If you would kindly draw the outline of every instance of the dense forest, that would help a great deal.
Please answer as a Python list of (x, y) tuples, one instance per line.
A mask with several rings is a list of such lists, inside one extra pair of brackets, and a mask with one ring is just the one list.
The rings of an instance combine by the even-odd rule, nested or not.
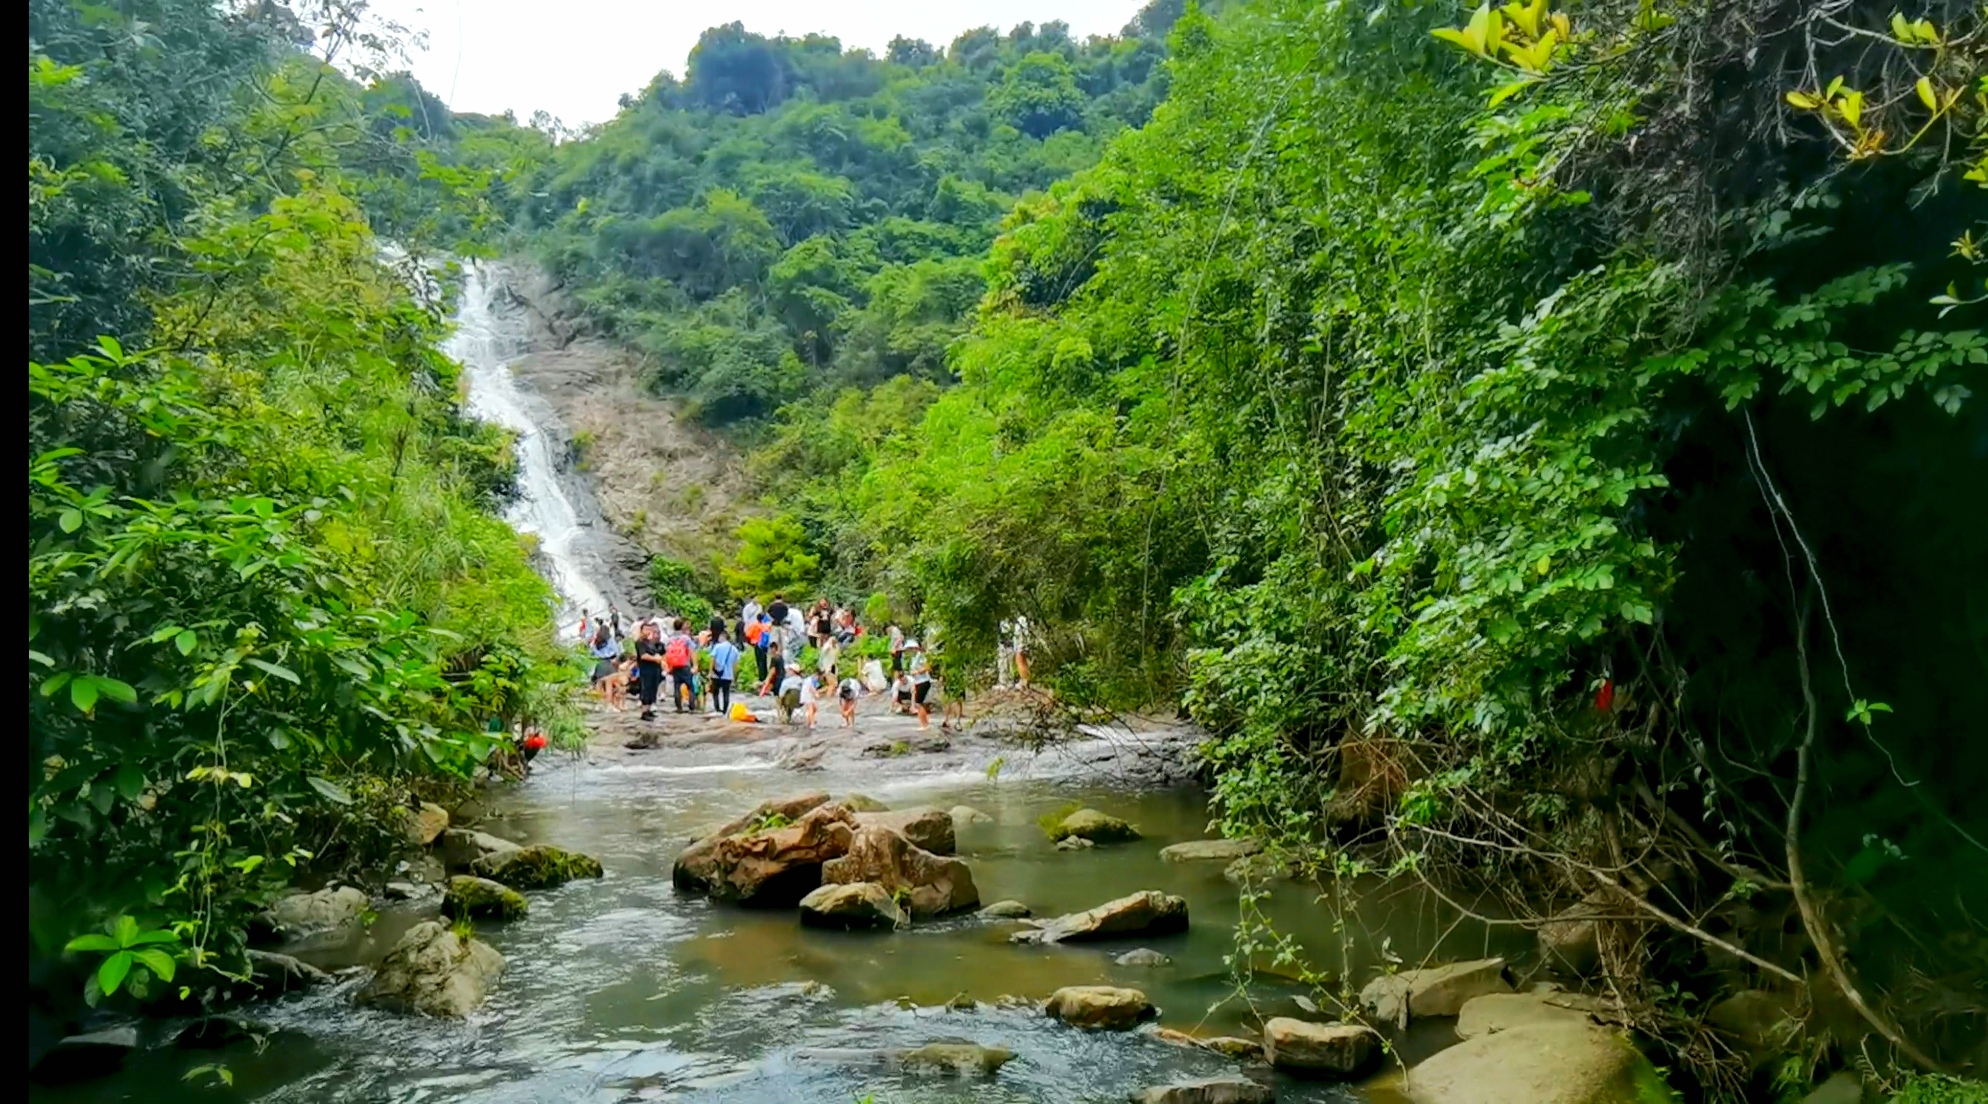
[[(562, 286), (583, 325), (640, 356), (652, 389), (747, 452), (763, 503), (729, 562), (689, 565), (685, 586), (715, 599), (763, 588), (751, 565), (799, 552), (828, 592), (939, 628), (961, 668), (990, 667), (1003, 621), (1034, 625), (1047, 725), (1176, 708), (1209, 730), (1203, 765), (1221, 823), (1337, 893), (1408, 879), (1517, 923), (1589, 926), (1592, 983), (1610, 988), (1680, 1086), (1713, 1099), (1796, 1099), (1832, 1068), (1929, 1095), (1988, 1060), (1988, 825), (1970, 797), (1988, 786), (1988, 431), (1978, 394), (1988, 359), (1988, 27), (1976, 3), (1909, 11), (1829, 0), (1195, 5), (1155, 0), (1118, 36), (1075, 41), (1059, 23), (863, 50), (718, 26), (603, 125), (572, 136), (451, 111), (375, 54), (389, 35), (341, 4), (299, 23), (274, 5), (228, 16), (197, 0), (151, 0), (139, 16), (41, 0), (30, 9), (30, 968), (68, 977), (63, 941), (123, 916), (137, 968), (88, 982), (104, 992), (186, 968), (231, 971), (244, 917), (297, 873), (361, 862), (387, 807), (474, 770), (493, 719), (572, 728), (570, 661), (549, 642), (546, 589), (492, 511), (507, 492), (508, 441), (459, 417), (440, 318), (394, 256), (503, 251), (535, 258)], [(1769, 1062), (1736, 1047), (1715, 1006), (1769, 990), (1790, 1029)], [(1266, 930), (1243, 932), (1329, 992), (1350, 984)]]

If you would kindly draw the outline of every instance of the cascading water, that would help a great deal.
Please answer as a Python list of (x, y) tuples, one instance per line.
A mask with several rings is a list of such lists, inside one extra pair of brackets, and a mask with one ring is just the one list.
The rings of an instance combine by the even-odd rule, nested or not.
[(465, 263), (454, 332), (444, 349), (463, 366), (468, 414), (511, 430), (517, 435), (518, 492), (505, 517), (515, 528), (536, 538), (541, 567), (560, 597), (559, 625), (563, 633), (574, 630), (584, 611), (603, 612), (610, 606), (612, 576), (601, 536), (599, 511), (585, 487), (562, 477), (562, 442), (549, 407), (523, 387), (511, 367), (530, 352), (530, 325), (523, 308), (509, 293), (502, 268), (474, 261)]

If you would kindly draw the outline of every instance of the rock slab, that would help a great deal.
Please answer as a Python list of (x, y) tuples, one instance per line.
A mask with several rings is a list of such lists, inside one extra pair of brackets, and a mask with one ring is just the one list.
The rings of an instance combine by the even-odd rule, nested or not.
[(1086, 911), (1053, 919), (1032, 930), (1014, 933), (1009, 939), (1018, 943), (1055, 943), (1100, 940), (1126, 936), (1171, 934), (1185, 931), (1188, 926), (1188, 907), (1185, 899), (1152, 890), (1145, 890), (1095, 907)]
[(1242, 839), (1214, 839), (1183, 842), (1170, 845), (1161, 849), (1160, 858), (1166, 861), (1177, 862), (1217, 861), (1227, 863), (1256, 854), (1261, 850), (1261, 846), (1256, 840)]
[(1373, 1029), (1360, 1024), (1318, 1023), (1276, 1016), (1264, 1023), (1264, 1058), (1275, 1068), (1306, 1075), (1350, 1079), (1363, 1074), (1381, 1054), (1381, 1038)]
[(1122, 1030), (1130, 1028), (1157, 1015), (1157, 1010), (1141, 990), (1108, 986), (1072, 986), (1056, 990), (1042, 1006), (1046, 1015), (1076, 1027), (1097, 1030)]
[(1528, 1025), (1477, 1037), (1440, 1052), (1407, 1072), (1406, 1094), (1414, 1104), (1670, 1104), (1676, 1098), (1649, 1061), (1622, 1037), (1599, 1027), (1570, 1023)]
[(1462, 1006), (1454, 1029), (1458, 1037), (1465, 1040), (1522, 1026), (1543, 1023), (1592, 1024), (1589, 1011), (1602, 1002), (1576, 994), (1547, 991), (1523, 993), (1493, 993), (1471, 999)]
[(825, 884), (810, 892), (799, 903), (800, 919), (802, 926), (840, 930), (869, 929), (893, 929), (908, 926), (909, 918), (885, 888), (877, 883), (862, 882), (846, 884)]
[(1511, 987), (1504, 977), (1505, 961), (1501, 956), (1424, 969), (1409, 970), (1374, 978), (1361, 992), (1360, 1002), (1378, 1020), (1405, 1026), (1412, 1016), (1456, 1016), (1467, 1001), (1486, 994), (1511, 992)]
[(482, 1003), (505, 970), (504, 958), (489, 945), (473, 938), (463, 942), (452, 929), (437, 921), (426, 921), (408, 930), (380, 964), (374, 976), (356, 996), (360, 1003), (388, 1009), (447, 1018), (462, 1018)]
[(820, 871), (823, 884), (850, 884), (867, 882), (879, 884), (889, 896), (903, 900), (913, 918), (931, 917), (976, 907), (980, 900), (970, 869), (960, 859), (937, 855), (920, 848), (895, 829), (873, 825), (856, 829), (843, 856), (824, 863)]
[(916, 846), (937, 855), (952, 855), (955, 850), (955, 827), (953, 817), (947, 812), (931, 807), (914, 807), (907, 810), (856, 812), (855, 824), (859, 829), (865, 827), (885, 827), (896, 831)]
[(1182, 1081), (1146, 1088), (1135, 1098), (1141, 1104), (1269, 1104), (1275, 1099), (1271, 1087), (1241, 1077), (1229, 1076)]

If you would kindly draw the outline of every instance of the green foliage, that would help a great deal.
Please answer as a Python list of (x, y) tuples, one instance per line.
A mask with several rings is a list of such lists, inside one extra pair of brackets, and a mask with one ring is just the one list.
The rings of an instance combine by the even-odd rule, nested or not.
[(1968, 1079), (1940, 1073), (1926, 1073), (1913, 1076), (1892, 1099), (1892, 1104), (1981, 1104), (1988, 1101), (1988, 1084), (1976, 1079)]
[(807, 551), (807, 537), (799, 522), (789, 514), (771, 517), (754, 517), (742, 522), (737, 531), (739, 548), (734, 560), (722, 569), (726, 586), (733, 593), (753, 596), (765, 601), (783, 593), (796, 601), (818, 589), (820, 558)]
[(180, 944), (180, 934), (168, 929), (141, 930), (137, 920), (128, 915), (121, 915), (104, 924), (107, 934), (86, 933), (71, 939), (63, 949), (71, 953), (99, 953), (105, 955), (92, 977), (88, 993), (92, 1002), (115, 993), (128, 984), (135, 992), (144, 992), (149, 977), (170, 984), (176, 972), (176, 954)]
[(675, 616), (685, 618), (691, 625), (702, 625), (710, 619), (714, 608), (712, 600), (708, 595), (708, 588), (693, 565), (659, 554), (651, 559), (648, 566), (648, 578), (651, 595), (656, 607)]

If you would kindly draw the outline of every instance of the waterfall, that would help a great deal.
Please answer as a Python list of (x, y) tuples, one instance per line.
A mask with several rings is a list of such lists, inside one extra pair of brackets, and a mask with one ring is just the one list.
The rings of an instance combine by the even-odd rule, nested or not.
[(549, 405), (522, 385), (511, 366), (531, 352), (531, 328), (524, 309), (507, 287), (502, 268), (470, 260), (465, 265), (453, 333), (443, 350), (462, 365), (468, 415), (509, 429), (517, 436), (518, 494), (505, 512), (511, 526), (536, 538), (539, 566), (560, 597), (558, 623), (563, 639), (576, 631), (583, 610), (602, 615), (609, 606), (613, 577), (597, 504), (583, 481), (564, 476), (565, 438)]

